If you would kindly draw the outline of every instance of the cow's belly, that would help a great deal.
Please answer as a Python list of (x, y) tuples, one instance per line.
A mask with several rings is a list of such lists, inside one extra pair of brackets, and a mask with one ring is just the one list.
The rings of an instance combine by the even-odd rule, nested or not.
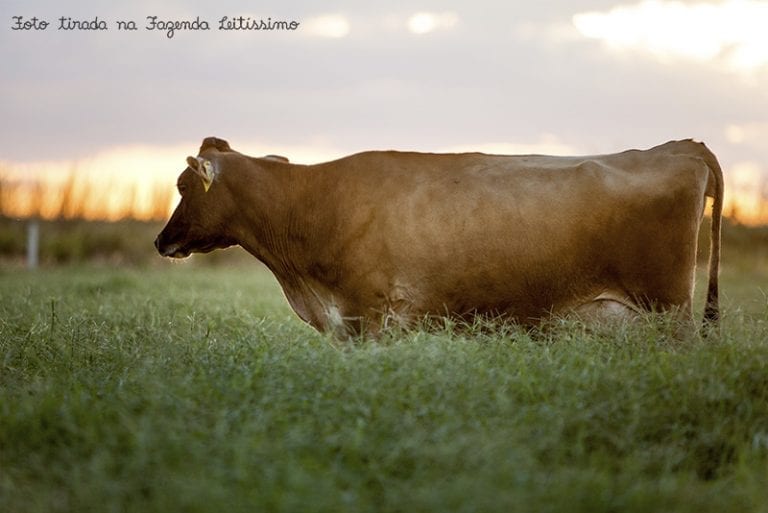
[[(621, 290), (602, 289), (600, 293), (581, 294), (576, 297), (560, 296), (550, 303), (543, 303), (539, 300), (533, 301), (515, 301), (515, 298), (502, 298), (497, 303), (489, 302), (487, 297), (479, 298), (475, 301), (465, 298), (463, 302), (451, 304), (451, 297), (442, 303), (428, 302), (423, 303), (403, 301), (396, 305), (389, 302), (380, 304), (378, 308), (371, 310), (374, 316), (381, 312), (385, 313), (378, 324), (385, 328), (391, 325), (407, 327), (425, 318), (439, 316), (448, 316), (471, 322), (477, 315), (493, 319), (504, 319), (523, 325), (532, 325), (551, 318), (574, 318), (589, 323), (603, 324), (636, 320), (643, 311), (643, 307)], [(417, 296), (419, 292), (414, 292), (413, 296)]]
[(636, 317), (639, 312), (653, 310), (664, 311), (678, 309), (685, 315), (690, 315), (690, 300), (692, 292), (689, 264), (657, 258), (637, 258), (617, 265), (609, 259), (603, 260), (585, 254), (585, 258), (550, 266), (541, 264), (534, 270), (508, 264), (475, 269), (471, 272), (452, 270), (447, 262), (443, 271), (425, 270), (390, 280), (395, 286), (388, 287), (371, 296), (369, 302), (351, 299), (346, 305), (365, 307), (348, 312), (351, 318), (362, 317), (377, 319), (371, 324), (386, 327), (391, 324), (406, 326), (426, 317), (447, 316), (468, 320), (477, 315), (505, 318), (522, 325), (533, 325), (547, 318), (573, 315), (586, 321), (625, 320)]
[[(591, 283), (587, 280), (561, 281), (554, 276), (551, 282), (532, 283), (529, 290), (525, 285), (496, 283), (492, 286), (482, 281), (464, 288), (458, 287), (450, 291), (425, 288), (423, 283), (412, 283), (403, 279), (392, 279), (391, 286), (380, 289), (370, 288), (368, 295), (346, 294), (343, 289), (331, 289), (316, 285), (300, 294), (296, 291), (286, 294), (300, 317), (319, 330), (339, 336), (365, 334), (374, 335), (393, 326), (408, 328), (429, 317), (452, 317), (469, 321), (477, 315), (505, 319), (523, 325), (532, 325), (553, 317), (574, 317), (590, 323), (601, 323), (634, 319), (647, 307), (618, 287), (606, 287), (605, 283)], [(679, 305), (683, 314), (690, 316), (690, 304), (683, 300)]]

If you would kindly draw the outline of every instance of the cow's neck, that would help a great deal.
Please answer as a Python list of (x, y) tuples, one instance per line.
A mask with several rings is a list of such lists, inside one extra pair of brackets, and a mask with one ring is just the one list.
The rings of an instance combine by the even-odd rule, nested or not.
[(311, 265), (317, 247), (329, 236), (333, 229), (333, 223), (330, 219), (331, 212), (321, 192), (323, 180), (314, 170), (304, 166), (282, 166), (278, 169), (266, 170), (257, 179), (234, 193), (240, 195), (237, 205), (243, 205), (242, 218), (235, 223), (237, 227), (237, 239), (241, 246), (269, 267), (281, 282), (288, 281), (293, 277), (301, 277)]
[(327, 258), (325, 252), (336, 225), (334, 202), (329, 196), (328, 179), (309, 168), (301, 166), (283, 167), (276, 173), (269, 173), (266, 180), (261, 179), (239, 191), (238, 205), (243, 205), (241, 217), (236, 223), (237, 239), (241, 246), (267, 266), (275, 275), (292, 307), (302, 319), (319, 329), (326, 329), (326, 307), (322, 285), (315, 275)]

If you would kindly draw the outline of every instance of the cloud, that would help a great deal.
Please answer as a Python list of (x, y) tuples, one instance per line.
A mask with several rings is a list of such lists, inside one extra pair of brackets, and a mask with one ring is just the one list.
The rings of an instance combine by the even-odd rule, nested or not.
[(583, 36), (574, 26), (571, 22), (561, 21), (529, 21), (517, 21), (513, 26), (512, 31), (513, 35), (525, 43), (536, 42), (543, 42), (551, 44), (557, 44), (570, 43), (583, 40)]
[(600, 40), (613, 50), (625, 50), (643, 52), (663, 60), (686, 59), (703, 62), (721, 61), (734, 71), (751, 72), (768, 65), (768, 33), (765, 29), (768, 24), (768, 3), (761, 0), (730, 0), (719, 3), (683, 3), (679, 1), (657, 0), (646, 0), (636, 4), (616, 6), (606, 11), (593, 11), (578, 13), (572, 17), (573, 24), (584, 37)]
[(734, 124), (730, 124), (725, 127), (725, 135), (728, 142), (738, 145), (745, 145), (760, 148), (764, 147), (768, 137), (768, 122), (752, 122), (754, 123)]
[(440, 13), (428, 12), (418, 12), (409, 17), (407, 21), (407, 28), (411, 33), (420, 35), (429, 33), (440, 30), (449, 30), (454, 28), (459, 22), (459, 18), (457, 14), (453, 12), (444, 12)]
[(338, 14), (328, 14), (306, 20), (301, 27), (305, 33), (313, 36), (326, 38), (339, 39), (348, 36), (351, 30), (351, 25), (348, 19), (344, 15)]

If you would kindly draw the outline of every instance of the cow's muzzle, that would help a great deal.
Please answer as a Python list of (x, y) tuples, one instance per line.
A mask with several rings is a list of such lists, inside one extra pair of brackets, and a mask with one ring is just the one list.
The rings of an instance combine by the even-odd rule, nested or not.
[(159, 253), (161, 255), (165, 257), (178, 258), (184, 258), (189, 256), (190, 252), (183, 249), (180, 244), (165, 244), (161, 239), (161, 234), (155, 239), (154, 244), (155, 247)]

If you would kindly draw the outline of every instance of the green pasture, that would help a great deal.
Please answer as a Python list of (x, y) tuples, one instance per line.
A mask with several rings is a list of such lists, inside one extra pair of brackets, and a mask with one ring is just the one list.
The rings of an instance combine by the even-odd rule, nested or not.
[[(649, 321), (605, 333), (562, 322), (532, 333), (509, 326), (474, 326), (390, 334), (379, 341), (334, 341), (311, 330), (294, 317), (271, 276), (255, 263), (229, 267), (165, 263), (134, 269), (112, 268), (108, 263), (27, 271), (17, 264), (0, 269), (0, 511), (7, 512), (563, 512), (767, 512), (768, 501), (768, 258), (760, 254), (729, 259), (722, 271), (723, 335), (683, 343), (669, 338), (662, 322)], [(696, 318), (701, 318), (701, 298), (697, 297)]]

